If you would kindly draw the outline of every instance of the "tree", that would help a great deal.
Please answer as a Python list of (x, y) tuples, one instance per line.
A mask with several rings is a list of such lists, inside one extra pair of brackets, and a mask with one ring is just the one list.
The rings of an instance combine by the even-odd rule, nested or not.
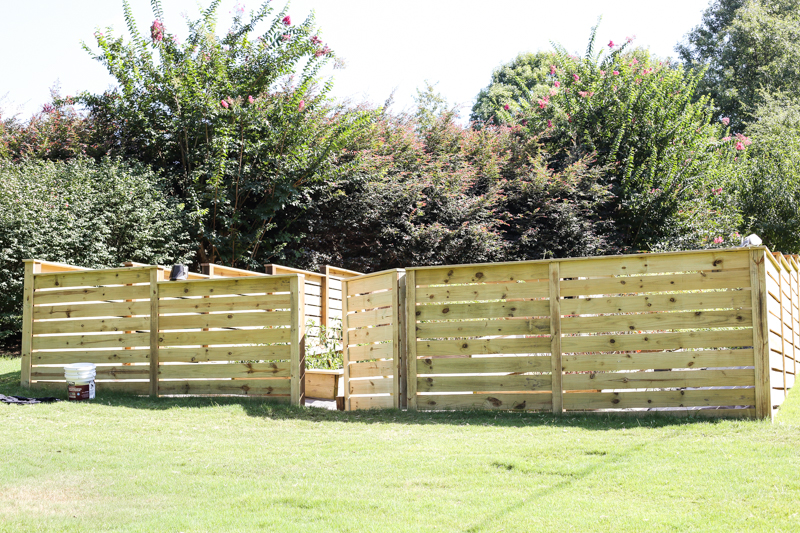
[(716, 119), (729, 119), (733, 131), (743, 132), (746, 125), (754, 121), (762, 90), (771, 93), (778, 91), (790, 93), (800, 91), (800, 0), (714, 0), (704, 13), (702, 22), (685, 36), (683, 42), (675, 46), (680, 58), (687, 67), (706, 70), (698, 86), (698, 94), (710, 96), (714, 100)]
[[(214, 0), (198, 20), (188, 22), (189, 36), (183, 44), (165, 26), (160, 0), (152, 0), (155, 19), (146, 38), (139, 33), (127, 2), (123, 2), (130, 42), (107, 31), (95, 34), (99, 52), (94, 55), (118, 81), (119, 89), (99, 95), (83, 94), (80, 101), (87, 106), (110, 153), (144, 162), (169, 177), (173, 192), (194, 206), (200, 222), (195, 229), (200, 261), (252, 267), (271, 261), (279, 250), (300, 233), (290, 217), (281, 216), (285, 209), (301, 200), (303, 191), (324, 181), (342, 161), (341, 152), (371, 118), (372, 113), (333, 105), (327, 97), (331, 82), (319, 85), (317, 78), (321, 66), (335, 55), (316, 33), (313, 16), (296, 26), (285, 9), (274, 16), (268, 2), (247, 15), (238, 7), (231, 28), (222, 39), (216, 35), (216, 14), (220, 1)], [(267, 30), (256, 33), (263, 22)]]

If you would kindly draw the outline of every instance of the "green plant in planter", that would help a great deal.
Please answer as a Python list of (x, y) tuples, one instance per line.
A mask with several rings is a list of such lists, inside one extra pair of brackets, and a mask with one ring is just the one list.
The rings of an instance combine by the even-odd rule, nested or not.
[[(306, 325), (306, 355), (305, 360), (307, 369), (338, 369), (343, 368), (342, 339), (342, 325), (340, 319), (332, 319), (330, 326), (319, 325), (313, 321), (309, 320)], [(311, 336), (311, 332), (315, 330), (319, 330), (319, 336)]]

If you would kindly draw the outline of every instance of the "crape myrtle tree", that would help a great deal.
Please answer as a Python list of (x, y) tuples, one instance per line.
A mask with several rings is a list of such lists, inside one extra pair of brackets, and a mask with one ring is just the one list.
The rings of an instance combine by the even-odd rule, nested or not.
[(540, 137), (543, 146), (555, 159), (555, 168), (591, 155), (601, 170), (597, 175), (600, 184), (608, 187), (614, 196), (597, 214), (600, 219), (612, 222), (614, 228), (610, 236), (618, 251), (679, 249), (724, 245), (731, 242), (740, 219), (737, 210), (728, 204), (724, 177), (717, 170), (720, 165), (734, 158), (746, 146), (726, 133), (724, 123), (712, 122), (712, 111), (708, 97), (695, 98), (696, 86), (703, 72), (686, 72), (682, 67), (654, 57), (645, 50), (629, 48), (630, 38), (620, 45), (612, 41), (597, 52), (595, 45), (595, 26), (584, 58), (572, 55), (559, 46), (550, 54), (545, 87), (535, 75), (533, 81), (516, 79), (517, 92), (507, 99), (499, 101), (491, 114), (498, 123), (518, 125), (530, 135)]
[(173, 194), (185, 199), (195, 210), (198, 260), (253, 268), (282, 257), (280, 250), (302, 232), (285, 213), (287, 208), (301, 202), (305, 192), (345, 169), (348, 155), (342, 150), (372, 117), (369, 112), (336, 107), (327, 96), (332, 82), (318, 83), (320, 68), (335, 55), (316, 33), (313, 15), (296, 25), (284, 9), (276, 14), (267, 2), (248, 14), (237, 6), (231, 27), (223, 37), (216, 35), (216, 21), (220, 0), (215, 0), (198, 20), (188, 20), (188, 37), (182, 42), (165, 24), (160, 0), (151, 0), (155, 20), (145, 35), (140, 34), (127, 1), (123, 2), (130, 40), (114, 36), (110, 30), (95, 33), (98, 52), (91, 52), (118, 81), (118, 88), (100, 95), (84, 94), (79, 98), (94, 119), (99, 142), (105, 142), (107, 153), (141, 161), (169, 178)]

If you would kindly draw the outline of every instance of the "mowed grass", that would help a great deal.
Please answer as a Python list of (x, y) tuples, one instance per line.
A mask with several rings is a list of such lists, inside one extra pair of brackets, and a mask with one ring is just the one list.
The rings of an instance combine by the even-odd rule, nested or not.
[[(660, 417), (564, 416), (476, 412), (440, 413), (368, 412), (342, 413), (310, 408), (292, 408), (250, 399), (154, 399), (102, 394), (94, 402), (45, 404), (28, 406), (0, 405), (0, 531), (215, 531), (649, 531), (797, 531), (800, 527), (800, 396), (790, 397), (775, 424), (757, 421), (708, 421)], [(27, 394), (19, 385), (19, 359), (0, 359), (0, 394)]]

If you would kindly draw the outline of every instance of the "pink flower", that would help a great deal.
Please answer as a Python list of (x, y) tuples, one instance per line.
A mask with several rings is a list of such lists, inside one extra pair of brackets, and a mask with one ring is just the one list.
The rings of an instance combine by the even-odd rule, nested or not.
[(730, 122), (730, 118), (728, 117), (721, 117), (720, 121), (721, 121), (723, 125), (728, 126)]
[(583, 91), (579, 91), (579, 95), (584, 98), (590, 97), (594, 95), (594, 92)]
[(287, 26), (290, 26), (291, 24), (291, 19), (289, 15), (286, 15), (282, 20), (283, 24)]
[(254, 99), (252, 95), (249, 95), (248, 98), (248, 102), (251, 104), (253, 104), (255, 100)]
[(522, 126), (526, 126), (528, 125), (528, 121), (527, 119), (523, 119), (521, 122)]
[(733, 138), (729, 136), (725, 136), (727, 137), (723, 137), (721, 140), (724, 142), (730, 141)]
[(163, 34), (164, 26), (159, 20), (155, 20), (151, 26), (151, 37), (154, 42), (161, 42), (163, 39)]
[(551, 88), (549, 92), (550, 96), (554, 96), (558, 93), (557, 89), (553, 88)]
[(610, 40), (608, 44), (609, 48), (613, 48), (615, 45), (616, 44), (612, 41), (614, 40)]
[(633, 59), (630, 64), (630, 66), (631, 66), (635, 65), (639, 63), (638, 59), (634, 58)]
[(321, 44), (322, 42), (322, 41), (318, 36), (314, 35), (315, 36), (312, 36), (310, 40), (312, 44), (317, 45)]
[(752, 142), (749, 138), (744, 135), (740, 133), (736, 133), (736, 138), (746, 146), (748, 146), (753, 143)]
[(287, 33), (282, 35), (282, 40), (285, 41), (290, 41), (292, 37), (291, 35)]
[(545, 100), (539, 99), (538, 102), (539, 108), (542, 109), (546, 108), (547, 104), (547, 101)]
[(511, 107), (507, 104), (506, 103), (503, 107), (504, 110), (508, 111), (510, 108)]
[(547, 126), (548, 128), (552, 128), (552, 121), (550, 120), (547, 121)]
[(305, 104), (304, 100), (301, 100), (299, 103), (298, 107), (298, 111), (302, 112), (304, 109), (305, 108)]
[(555, 75), (556, 73), (556, 67), (553, 65), (551, 65), (550, 68), (550, 73), (551, 75)]
[(561, 87), (560, 86), (560, 81), (556, 80), (554, 83), (554, 86), (557, 88)]
[(717, 237), (715, 237), (714, 242), (715, 244), (719, 244), (723, 242), (724, 241), (723, 237), (719, 236)]
[(632, 35), (634, 36), (630, 36), (626, 37), (627, 44), (633, 41), (636, 37), (636, 35)]
[(613, 71), (613, 75), (617, 76), (618, 74), (619, 76), (619, 71), (615, 70)]
[(600, 74), (601, 76), (605, 76), (606, 72), (604, 70), (600, 70)]
[(577, 82), (581, 79), (580, 78), (579, 75), (575, 74), (573, 74), (574, 81)]
[(735, 149), (739, 151), (744, 150), (745, 148), (744, 144), (741, 142), (737, 142), (735, 146)]
[(220, 101), (220, 105), (224, 108), (226, 109), (229, 108), (229, 105), (224, 99)]

